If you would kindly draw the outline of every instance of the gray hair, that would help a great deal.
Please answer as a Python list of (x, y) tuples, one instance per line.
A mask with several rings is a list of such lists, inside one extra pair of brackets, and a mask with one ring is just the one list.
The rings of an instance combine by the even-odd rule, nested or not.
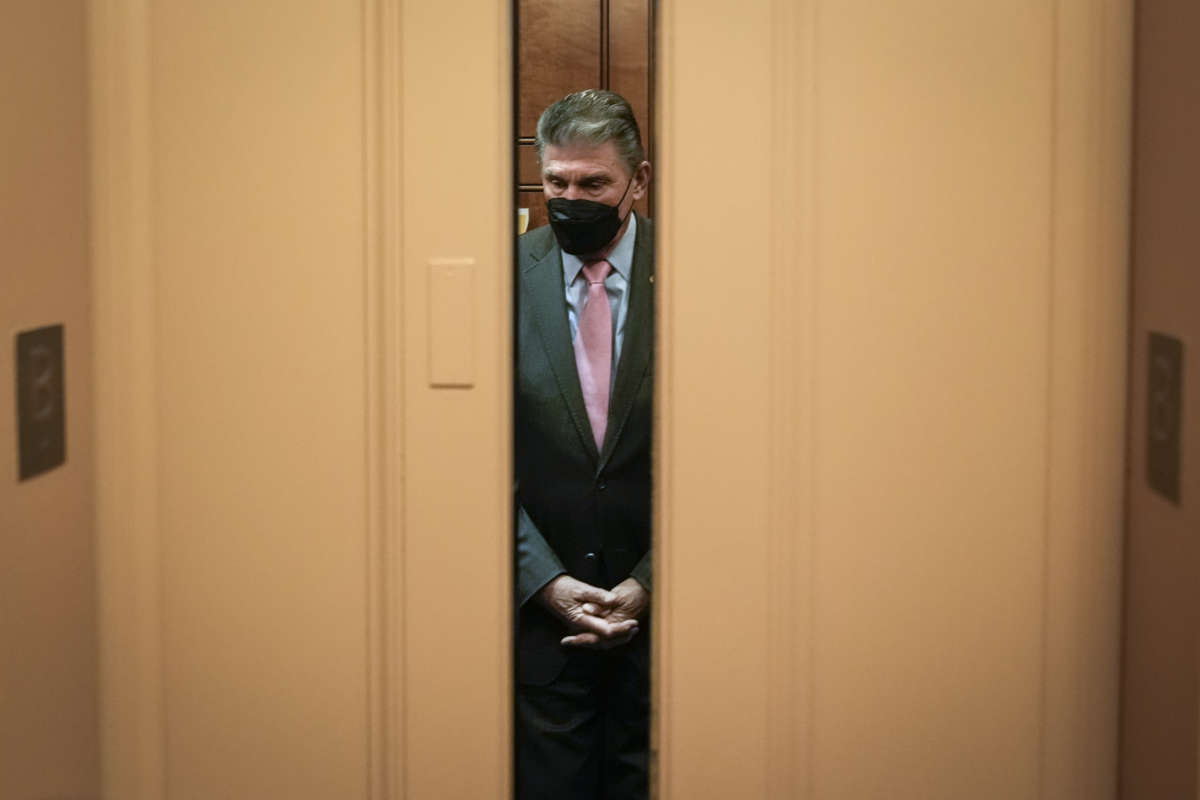
[(539, 163), (542, 159), (546, 145), (563, 146), (579, 140), (597, 144), (612, 141), (620, 157), (632, 175), (645, 158), (638, 125), (629, 103), (620, 95), (610, 91), (598, 89), (587, 89), (569, 94), (547, 107), (538, 120), (536, 136), (536, 146)]

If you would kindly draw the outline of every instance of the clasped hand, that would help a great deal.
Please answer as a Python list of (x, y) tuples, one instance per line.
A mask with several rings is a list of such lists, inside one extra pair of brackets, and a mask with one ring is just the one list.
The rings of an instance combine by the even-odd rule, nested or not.
[(628, 643), (639, 631), (639, 617), (644, 613), (649, 601), (649, 593), (633, 578), (627, 579), (610, 590), (605, 590), (563, 574), (551, 581), (539, 593), (540, 601), (553, 613), (565, 622), (573, 632), (561, 640), (562, 645), (607, 649)]

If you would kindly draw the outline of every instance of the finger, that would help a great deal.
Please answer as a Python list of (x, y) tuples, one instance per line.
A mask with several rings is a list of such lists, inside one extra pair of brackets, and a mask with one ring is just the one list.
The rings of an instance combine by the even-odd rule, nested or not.
[(560, 640), (560, 643), (565, 646), (588, 647), (594, 647), (600, 642), (600, 638), (596, 634), (590, 633), (582, 633), (565, 637)]
[(607, 646), (610, 647), (614, 647), (628, 644), (638, 634), (639, 630), (635, 628), (626, 634), (614, 640), (609, 640)]
[(606, 650), (627, 644), (636, 636), (638, 630), (635, 628), (625, 633), (614, 637), (603, 638), (591, 633), (581, 633), (565, 637), (559, 641), (563, 645), (589, 649)]
[(622, 635), (632, 629), (637, 627), (638, 623), (635, 619), (616, 621), (610, 621), (602, 617), (591, 615), (582, 614), (573, 621), (577, 627), (584, 632), (594, 633), (600, 637), (606, 639)]
[(612, 640), (630, 636), (639, 630), (639, 622), (635, 619), (627, 619), (619, 622), (610, 623), (609, 634), (602, 638)]
[(586, 632), (593, 633), (599, 636), (607, 636), (611, 634), (612, 624), (603, 618), (594, 615), (584, 614), (579, 614), (573, 621), (574, 626), (581, 632)]
[(577, 591), (576, 595), (576, 599), (581, 602), (585, 602), (596, 603), (606, 607), (614, 605), (616, 601), (616, 597), (612, 592), (587, 584), (582, 584)]

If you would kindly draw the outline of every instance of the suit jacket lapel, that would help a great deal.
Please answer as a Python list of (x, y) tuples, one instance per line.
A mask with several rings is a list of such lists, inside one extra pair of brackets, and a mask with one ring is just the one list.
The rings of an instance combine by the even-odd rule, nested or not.
[(609, 405), (609, 415), (604, 444), (597, 469), (603, 469), (611, 455), (631, 410), (651, 358), (654, 341), (654, 285), (653, 235), (650, 222), (639, 215), (634, 256), (625, 334), (614, 386)]
[(522, 277), (530, 298), (533, 315), (560, 392), (567, 404), (571, 417), (585, 449), (594, 461), (598, 459), (598, 454), (580, 387), (571, 339), (564, 294), (561, 256), (557, 247), (551, 246), (539, 258), (536, 252), (530, 255), (535, 259), (523, 271)]

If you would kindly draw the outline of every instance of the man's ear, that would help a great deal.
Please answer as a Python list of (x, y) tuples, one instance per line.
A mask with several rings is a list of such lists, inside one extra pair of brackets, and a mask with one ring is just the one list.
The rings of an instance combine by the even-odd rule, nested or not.
[(651, 167), (649, 161), (643, 161), (635, 171), (633, 178), (633, 187), (631, 190), (631, 194), (634, 200), (638, 200), (646, 195), (651, 175)]

